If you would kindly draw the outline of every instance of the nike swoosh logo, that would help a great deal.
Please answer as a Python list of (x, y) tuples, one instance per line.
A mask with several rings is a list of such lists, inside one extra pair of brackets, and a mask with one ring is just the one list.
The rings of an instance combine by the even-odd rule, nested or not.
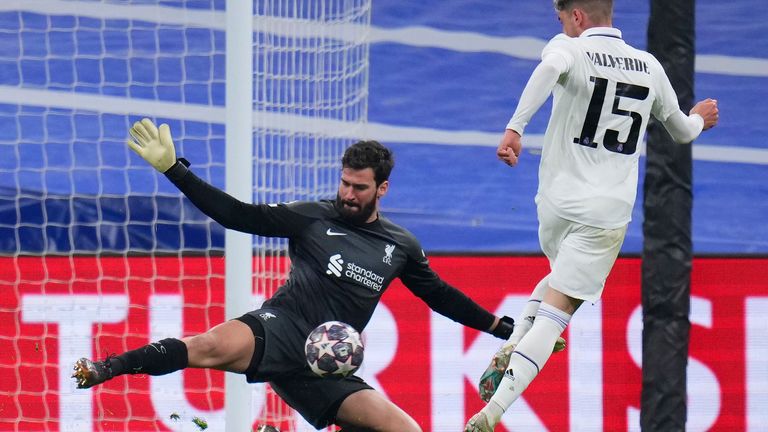
[(326, 231), (326, 235), (331, 236), (344, 236), (348, 235), (346, 233), (336, 232), (332, 231), (330, 228)]

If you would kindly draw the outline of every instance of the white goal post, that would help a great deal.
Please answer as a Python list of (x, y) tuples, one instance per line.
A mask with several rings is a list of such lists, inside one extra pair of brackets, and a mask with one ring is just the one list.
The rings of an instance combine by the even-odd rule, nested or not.
[[(246, 202), (252, 200), (253, 170), (253, 57), (253, 0), (226, 0), (226, 124), (226, 191), (231, 195)], [(250, 235), (227, 230), (225, 234), (225, 319), (232, 319), (247, 313), (252, 303), (252, 291), (245, 288), (251, 287), (252, 263), (252, 240)], [(225, 378), (225, 432), (246, 431), (252, 424), (252, 419), (260, 413), (252, 413), (252, 389), (241, 375), (227, 374)]]

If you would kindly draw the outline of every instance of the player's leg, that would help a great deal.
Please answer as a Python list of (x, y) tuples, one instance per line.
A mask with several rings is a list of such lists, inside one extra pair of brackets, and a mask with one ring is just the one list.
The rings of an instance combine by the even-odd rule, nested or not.
[(548, 283), (549, 279), (549, 274), (538, 283), (532, 292), (523, 310), (516, 320), (512, 335), (509, 337), (508, 342), (504, 345), (509, 345), (516, 346), (525, 334), (530, 330), (532, 326), (540, 305), (549, 287)]
[[(544, 200), (539, 200), (537, 207), (537, 215), (539, 223), (538, 235), (541, 248), (549, 261), (553, 269), (560, 253), (560, 245), (573, 229), (573, 223), (557, 216), (551, 206)], [(526, 305), (515, 323), (515, 328), (506, 345), (516, 346), (532, 327), (540, 305), (545, 295), (549, 291), (552, 272), (541, 279), (532, 292)], [(565, 340), (560, 340), (554, 351), (559, 351), (564, 349)]]
[(342, 427), (342, 431), (347, 432), (362, 430), (417, 432), (422, 430), (414, 419), (402, 409), (390, 401), (379, 392), (375, 390), (362, 390), (347, 397), (341, 405), (336, 416), (336, 424)]
[[(381, 393), (376, 391), (358, 376), (351, 375), (341, 379), (320, 378), (307, 368), (289, 374), (282, 374), (269, 381), (272, 388), (286, 403), (294, 409), (309, 423), (319, 430), (334, 424), (340, 426), (344, 432), (361, 431), (415, 432), (421, 430), (416, 422), (406, 413), (390, 401)], [(266, 370), (280, 357), (271, 349), (265, 354), (262, 364)], [(267, 340), (270, 340), (270, 329), (267, 329)], [(286, 360), (291, 361), (291, 357), (282, 357)]]
[[(478, 388), (480, 396), (483, 401), (488, 402), (495, 392), (499, 385), (508, 366), (512, 354), (523, 337), (532, 327), (538, 311), (545, 294), (549, 288), (548, 283), (549, 275), (547, 275), (537, 284), (523, 310), (515, 322), (513, 333), (509, 338), (493, 356), (489, 365), (480, 377)], [(567, 342), (562, 337), (558, 337), (552, 349), (552, 352), (559, 352), (564, 350)]]
[[(501, 382), (513, 352), (520, 341), (532, 327), (541, 302), (549, 288), (549, 282), (552, 272), (539, 281), (530, 296), (521, 314), (515, 322), (515, 327), (511, 336), (493, 356), (489, 365), (481, 376), (478, 387), (480, 396), (483, 401), (488, 402), (494, 394)], [(542, 200), (537, 207), (539, 223), (539, 239), (542, 250), (549, 260), (550, 266), (554, 268), (554, 264), (557, 260), (560, 244), (568, 233), (571, 226), (571, 222), (558, 217), (547, 203)], [(559, 351), (565, 348), (565, 340), (560, 338), (554, 347), (553, 351)]]
[(254, 332), (249, 326), (238, 320), (230, 320), (214, 327), (205, 333), (181, 339), (187, 346), (189, 362), (188, 367), (195, 368), (209, 368), (238, 373), (242, 373), (249, 367), (255, 348)]
[(599, 299), (606, 279), (614, 263), (622, 244), (626, 228), (608, 230), (576, 224), (558, 217), (544, 205), (539, 205), (540, 237), (542, 249), (549, 258), (552, 266), (552, 271), (549, 277), (549, 286), (530, 331), (523, 337), (510, 358), (509, 366), (497, 390), (486, 407), (471, 419), (465, 430), (469, 432), (491, 431), (505, 410), (514, 402), (537, 375), (551, 354), (551, 347), (569, 323), (571, 315), (583, 301), (595, 302)]
[(114, 356), (109, 356), (103, 361), (94, 361), (84, 358), (75, 363), (73, 377), (77, 380), (78, 388), (88, 388), (124, 374), (134, 374), (141, 373), (155, 376), (168, 374), (188, 367), (201, 368), (212, 368), (234, 372), (244, 372), (248, 367), (253, 357), (255, 342), (254, 334), (249, 326), (237, 320), (231, 320), (216, 326), (202, 334), (181, 339), (169, 338)]
[(496, 391), (486, 406), (471, 419), (466, 431), (473, 432), (482, 432), (491, 431), (502, 415), (515, 400), (519, 397), (538, 374), (552, 354), (552, 346), (560, 336), (567, 326), (573, 314), (583, 301), (570, 297), (551, 288), (546, 293), (531, 329), (522, 339), (511, 355), (507, 369)]
[(342, 427), (342, 431), (346, 432), (375, 430), (376, 431), (407, 432), (420, 432), (421, 428), (412, 417), (399, 407), (390, 401), (376, 390), (369, 389), (356, 392), (344, 399), (336, 414), (336, 424)]
[(188, 361), (186, 344), (177, 338), (169, 338), (154, 342), (137, 349), (125, 352), (119, 355), (108, 355), (104, 361), (97, 361), (86, 358), (79, 359), (75, 364), (72, 376), (77, 381), (77, 387), (82, 389), (89, 388), (124, 374), (131, 374), (144, 373), (152, 375), (164, 375), (187, 367)]

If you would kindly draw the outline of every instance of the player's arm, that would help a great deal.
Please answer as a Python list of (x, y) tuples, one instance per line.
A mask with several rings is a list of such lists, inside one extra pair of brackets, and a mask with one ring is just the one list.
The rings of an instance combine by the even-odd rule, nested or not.
[(715, 126), (720, 118), (716, 100), (706, 99), (698, 102), (690, 111), (688, 116), (680, 110), (677, 95), (661, 65), (656, 60), (652, 64), (656, 71), (655, 75), (657, 82), (657, 97), (654, 101), (651, 112), (663, 125), (675, 142), (687, 144), (691, 142), (699, 136), (701, 132)]
[(568, 63), (565, 57), (557, 52), (552, 52), (543, 56), (542, 60), (536, 67), (532, 73), (520, 97), (518, 104), (512, 117), (505, 128), (516, 131), (519, 135), (523, 134), (525, 128), (533, 116), (549, 97), (560, 76), (568, 70)]
[(405, 286), (421, 299), (434, 311), (465, 326), (489, 333), (501, 339), (508, 339), (514, 327), (514, 320), (506, 316), (499, 318), (478, 304), (458, 289), (443, 281), (429, 266), (427, 258), (422, 255), (417, 258), (410, 257), (405, 269), (399, 277)]
[(686, 116), (683, 112), (678, 110), (672, 113), (662, 124), (676, 142), (681, 143), (690, 143), (699, 136), (702, 131), (709, 129), (717, 124), (719, 117), (719, 111), (717, 105), (717, 101), (712, 99), (706, 99), (699, 102), (691, 109), (690, 114)]
[(154, 167), (161, 172), (182, 191), (198, 209), (226, 228), (248, 233), (268, 236), (291, 237), (302, 224), (301, 216), (282, 205), (249, 204), (241, 201), (202, 180), (188, 169), (189, 163), (185, 160), (176, 158), (175, 148), (168, 125), (163, 123), (158, 129), (150, 119), (143, 119), (132, 126), (130, 133), (132, 138), (127, 141), (128, 146)]
[(567, 58), (557, 51), (547, 51), (543, 56), (542, 60), (533, 71), (522, 93), (518, 104), (512, 117), (506, 126), (506, 130), (497, 150), (497, 157), (510, 166), (516, 166), (522, 148), (521, 137), (527, 124), (548, 98), (561, 75), (569, 69)]

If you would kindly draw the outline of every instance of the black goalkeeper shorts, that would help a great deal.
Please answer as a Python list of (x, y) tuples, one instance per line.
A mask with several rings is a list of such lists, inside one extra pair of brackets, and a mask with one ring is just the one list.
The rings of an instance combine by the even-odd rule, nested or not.
[(248, 313), (236, 319), (250, 326), (255, 336), (263, 335), (265, 344), (260, 362), (256, 357), (245, 373), (248, 382), (268, 382), (276, 393), (290, 406), (298, 412), (311, 424), (320, 430), (334, 423), (337, 412), (342, 402), (350, 395), (358, 391), (372, 388), (360, 378), (353, 375), (343, 378), (322, 378), (313, 373), (306, 362), (304, 350), (305, 341), (312, 329), (302, 318), (279, 309), (271, 308), (262, 308)]

